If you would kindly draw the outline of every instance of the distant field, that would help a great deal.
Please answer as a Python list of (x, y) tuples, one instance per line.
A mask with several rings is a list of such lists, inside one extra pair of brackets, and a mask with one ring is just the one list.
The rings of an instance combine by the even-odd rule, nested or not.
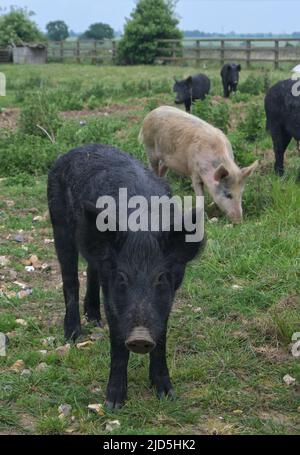
[[(147, 158), (137, 139), (142, 120), (149, 111), (162, 104), (174, 105), (173, 78), (196, 73), (200, 69), (175, 66), (125, 67), (50, 64), (42, 66), (0, 66), (7, 78), (7, 96), (0, 100), (0, 211), (0, 331), (9, 337), (6, 357), (0, 357), (0, 434), (110, 434), (105, 425), (110, 421), (118, 419), (121, 425), (113, 434), (300, 434), (300, 360), (291, 354), (292, 335), (300, 330), (300, 185), (296, 183), (300, 157), (294, 141), (287, 152), (286, 175), (280, 179), (273, 175), (273, 154), (271, 140), (265, 130), (263, 103), (265, 89), (276, 81), (290, 76), (290, 66), (278, 72), (259, 68), (241, 73), (240, 91), (228, 101), (223, 101), (219, 65), (201, 69), (211, 77), (212, 97), (195, 107), (194, 112), (225, 129), (233, 145), (237, 161), (242, 167), (259, 158), (259, 170), (247, 184), (244, 195), (245, 223), (235, 227), (207, 200), (206, 228), (208, 241), (205, 253), (188, 267), (183, 286), (178, 294), (170, 320), (168, 344), (168, 361), (178, 400), (158, 402), (148, 383), (148, 358), (132, 354), (129, 365), (129, 400), (121, 411), (113, 414), (106, 411), (102, 416), (90, 412), (86, 406), (95, 403), (103, 404), (109, 369), (109, 343), (107, 327), (100, 332), (101, 338), (81, 351), (74, 346), (64, 356), (55, 349), (64, 344), (63, 329), (64, 304), (59, 269), (52, 241), (52, 231), (47, 213), (46, 190), (47, 171), (57, 156), (81, 144), (93, 142), (114, 144), (147, 164)], [(193, 192), (189, 181), (170, 172), (167, 178), (176, 194), (189, 195)], [(34, 126), (38, 122), (53, 130), (54, 143)], [(60, 420), (58, 408), (62, 404), (72, 405), (71, 416)], [(84, 323), (82, 340), (89, 340), (96, 328)], [(85, 263), (80, 264), (81, 300), (85, 289)], [(25, 268), (35, 254), (35, 272), (28, 273)], [(283, 378), (288, 374), (296, 379), (294, 385), (285, 385)], [(22, 284), (33, 293), (19, 295)], [(59, 122), (53, 113), (54, 105), (59, 109)], [(20, 368), (12, 368), (17, 360), (22, 360)], [(45, 123), (51, 114), (55, 122)], [(35, 105), (40, 117), (36, 118)]]

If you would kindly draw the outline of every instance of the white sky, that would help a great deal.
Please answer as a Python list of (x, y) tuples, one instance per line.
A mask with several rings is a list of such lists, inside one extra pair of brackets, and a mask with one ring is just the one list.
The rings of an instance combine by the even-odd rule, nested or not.
[[(197, 29), (208, 32), (229, 32), (233, 30), (238, 33), (270, 32), (277, 33), (289, 33), (300, 30), (300, 0), (179, 0), (176, 10), (181, 18), (180, 27), (186, 30)], [(125, 20), (129, 15), (135, 4), (135, 0), (0, 0), (0, 7), (8, 7), (12, 4), (20, 6), (26, 6), (36, 13), (35, 20), (43, 30), (48, 21), (60, 19), (64, 20), (70, 28), (78, 32), (85, 31), (92, 22), (107, 22), (116, 30), (122, 30)]]

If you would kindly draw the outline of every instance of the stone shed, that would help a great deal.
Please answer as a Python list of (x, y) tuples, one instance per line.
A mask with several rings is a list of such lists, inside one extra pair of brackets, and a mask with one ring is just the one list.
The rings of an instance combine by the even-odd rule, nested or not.
[(32, 44), (24, 44), (19, 46), (15, 46), (12, 48), (13, 58), (13, 63), (18, 64), (45, 64), (47, 60), (47, 46), (44, 44)]

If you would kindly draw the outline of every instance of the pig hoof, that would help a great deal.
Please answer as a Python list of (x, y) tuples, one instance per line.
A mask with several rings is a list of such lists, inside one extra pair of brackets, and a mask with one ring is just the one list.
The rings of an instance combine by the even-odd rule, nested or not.
[(174, 400), (176, 399), (176, 395), (169, 378), (167, 377), (157, 381), (152, 380), (151, 382), (152, 386), (156, 389), (156, 392), (158, 399), (162, 399), (166, 397), (170, 399), (170, 400)]
[(87, 321), (95, 326), (95, 327), (104, 328), (104, 326), (103, 322), (99, 319), (91, 318), (87, 317)]
[(90, 315), (87, 311), (85, 314), (85, 316), (87, 321), (92, 324), (96, 326), (97, 327), (103, 328), (104, 326), (104, 325), (101, 320), (101, 317), (97, 315), (91, 314)]
[(105, 402), (105, 406), (108, 411), (112, 411), (121, 409), (124, 406), (124, 402), (118, 402), (110, 401), (106, 400)]
[(176, 394), (174, 390), (175, 389), (170, 389), (167, 391), (165, 390), (161, 391), (157, 391), (157, 395), (159, 400), (161, 400), (165, 398), (165, 397), (171, 400), (172, 401), (176, 400)]
[(66, 327), (65, 330), (65, 339), (68, 341), (75, 342), (77, 338), (81, 335), (81, 326), (79, 325), (75, 327)]

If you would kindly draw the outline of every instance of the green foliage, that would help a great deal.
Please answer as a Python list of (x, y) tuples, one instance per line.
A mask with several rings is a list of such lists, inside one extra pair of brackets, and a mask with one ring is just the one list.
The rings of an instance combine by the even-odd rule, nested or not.
[(226, 134), (228, 130), (230, 118), (230, 114), (228, 105), (225, 101), (215, 102), (211, 96), (207, 96), (205, 100), (201, 101), (196, 101), (193, 107), (193, 115), (194, 115), (222, 130)]
[(248, 105), (245, 119), (239, 123), (238, 128), (243, 135), (246, 141), (253, 142), (262, 139), (265, 134), (265, 114), (263, 105), (259, 102), (253, 102)]
[(51, 99), (47, 90), (40, 90), (27, 96), (25, 104), (22, 110), (20, 121), (20, 129), (23, 133), (32, 135), (45, 137), (45, 133), (42, 129), (46, 130), (51, 137), (54, 138), (57, 131), (61, 124), (58, 114), (57, 106), (49, 100)]
[(40, 175), (46, 173), (59, 153), (58, 145), (50, 143), (49, 139), (44, 139), (36, 135), (25, 135), (20, 132), (16, 134), (11, 133), (5, 137), (1, 137), (0, 146), (1, 175), (10, 176), (16, 176), (21, 173), (22, 175), (21, 181), (24, 181), (24, 174)]
[(119, 43), (118, 50), (118, 59), (120, 64), (149, 64), (153, 63), (157, 54), (157, 48), (162, 46), (157, 43), (157, 39), (182, 39), (182, 34), (177, 27), (179, 22), (175, 14), (175, 3), (170, 0), (139, 0), (134, 11), (131, 14), (131, 18), (126, 22), (124, 36)]
[(266, 74), (256, 76), (252, 74), (247, 77), (247, 79), (239, 84), (239, 90), (241, 93), (245, 93), (253, 95), (258, 95), (265, 92), (270, 87), (271, 83), (270, 77), (268, 73), (264, 73)]
[(19, 44), (31, 42), (37, 42), (46, 40), (44, 36), (35, 23), (31, 19), (34, 13), (22, 8), (11, 7), (10, 12), (0, 16), (0, 45), (4, 46), (12, 44)]
[(232, 146), (234, 152), (235, 160), (240, 167), (244, 167), (249, 165), (253, 163), (256, 159), (251, 147), (249, 145), (240, 131), (233, 132), (228, 132), (228, 138)]
[(91, 24), (88, 30), (81, 36), (81, 38), (99, 40), (108, 39), (112, 39), (114, 36), (114, 31), (110, 25), (101, 22), (97, 23)]
[(53, 41), (62, 41), (68, 38), (69, 34), (68, 27), (65, 22), (61, 20), (56, 20), (58, 21), (53, 21), (49, 22), (46, 26), (47, 34), (48, 38)]

